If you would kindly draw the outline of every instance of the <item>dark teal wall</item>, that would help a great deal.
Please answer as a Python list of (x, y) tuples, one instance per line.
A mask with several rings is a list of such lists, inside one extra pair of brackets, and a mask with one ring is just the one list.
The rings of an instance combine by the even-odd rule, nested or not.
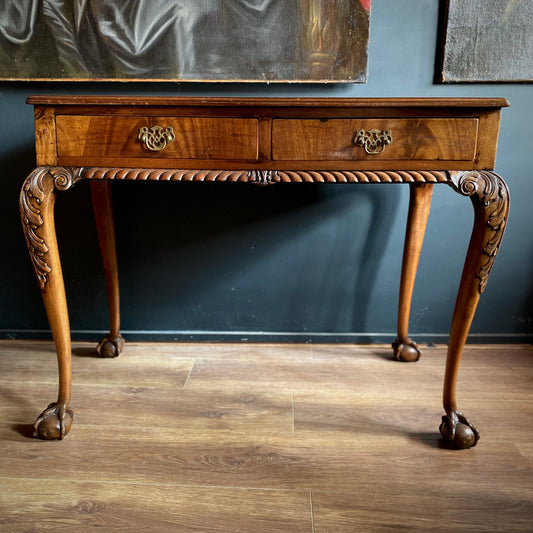
[[(292, 185), (263, 188), (244, 185), (143, 183), (116, 183), (114, 188), (122, 295), (123, 328), (131, 338), (208, 338), (312, 340), (371, 340), (388, 342), (394, 339), (399, 274), (409, 190), (403, 186), (362, 186)], [(512, 84), (442, 85), (433, 83), (439, 21), (438, 0), (374, 0), (371, 24), (368, 84), (361, 85), (321, 86), (298, 85), (88, 84), (0, 83), (0, 164), (3, 173), (0, 218), (2, 240), (0, 332), (3, 337), (49, 337), (47, 322), (28, 259), (18, 217), (18, 192), (25, 176), (34, 166), (32, 109), (24, 103), (27, 96), (36, 93), (291, 96), (503, 96), (512, 104), (503, 113), (497, 168), (510, 187), (512, 198), (510, 224), (472, 328), (472, 341), (530, 341), (533, 336), (533, 154), (533, 85)], [(412, 333), (419, 341), (445, 341), (473, 217), (470, 202), (443, 185), (436, 187), (413, 303)], [(104, 284), (86, 183), (59, 196), (56, 211), (72, 328), (83, 337), (99, 337), (88, 330), (105, 330), (107, 318)]]

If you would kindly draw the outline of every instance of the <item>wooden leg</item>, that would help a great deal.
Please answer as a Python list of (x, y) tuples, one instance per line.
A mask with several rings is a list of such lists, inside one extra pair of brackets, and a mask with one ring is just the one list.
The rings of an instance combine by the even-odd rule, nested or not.
[(115, 233), (112, 204), (112, 181), (90, 181), (91, 193), (96, 224), (106, 280), (110, 319), (110, 333), (101, 340), (97, 347), (98, 353), (104, 357), (117, 357), (122, 351), (124, 344), (124, 340), (120, 333), (120, 312), (119, 289)]
[(398, 321), (398, 337), (392, 345), (394, 354), (397, 360), (407, 362), (417, 361), (421, 355), (417, 345), (409, 337), (408, 332), (410, 311), (412, 296), (419, 259), (424, 237), (432, 196), (433, 184), (429, 183), (410, 184), (410, 200), (401, 274)]
[(39, 167), (32, 172), (24, 182), (20, 197), (21, 218), (30, 255), (41, 291), (57, 352), (59, 378), (58, 399), (44, 410), (34, 424), (34, 435), (44, 439), (62, 439), (69, 432), (73, 417), (72, 411), (68, 409), (71, 395), (71, 350), (69, 321), (62, 273), (57, 244), (53, 212), (56, 194), (56, 190), (67, 190), (79, 177), (79, 171), (65, 168)]
[(486, 285), (489, 274), (497, 254), (504, 233), (509, 211), (509, 195), (507, 187), (503, 179), (493, 172), (483, 171), (453, 173), (454, 188), (462, 194), (471, 197), (475, 212), (474, 225), (461, 280), (452, 321), (446, 365), (443, 393), (443, 403), (446, 414), (442, 419), (440, 430), (447, 444), (452, 448), (463, 449), (475, 446), (479, 439), (479, 432), (458, 409), (456, 399), (456, 387), (459, 365), (463, 350), (479, 299)]

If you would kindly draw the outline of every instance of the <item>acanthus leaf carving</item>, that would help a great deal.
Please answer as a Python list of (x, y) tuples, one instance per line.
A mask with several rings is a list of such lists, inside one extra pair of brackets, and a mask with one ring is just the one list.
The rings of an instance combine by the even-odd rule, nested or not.
[(45, 222), (43, 215), (44, 204), (48, 200), (47, 195), (55, 190), (67, 190), (80, 178), (83, 170), (82, 168), (53, 167), (38, 167), (32, 171), (23, 184), (20, 196), (20, 210), (23, 229), (32, 263), (41, 289), (45, 288), (51, 271), (47, 258), (49, 247), (41, 234), (41, 230)]
[(450, 172), (454, 188), (462, 195), (471, 197), (475, 207), (483, 218), (485, 225), (485, 231), (483, 245), (483, 257), (476, 277), (479, 281), (479, 293), (483, 292), (485, 288), (503, 237), (509, 213), (509, 191), (503, 179), (496, 173), (489, 171), (466, 171), (462, 172)]

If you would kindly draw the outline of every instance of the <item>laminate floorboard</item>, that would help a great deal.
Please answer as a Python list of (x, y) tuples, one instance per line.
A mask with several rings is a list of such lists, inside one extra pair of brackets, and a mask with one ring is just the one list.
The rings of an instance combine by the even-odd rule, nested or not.
[(90, 343), (73, 344), (73, 393), (74, 425), (64, 442), (45, 442), (30, 438), (32, 420), (56, 396), (57, 374), (54, 348), (50, 342), (0, 342), (0, 531), (113, 531), (297, 532), (324, 533), (400, 531), (431, 532), (533, 532), (533, 347), (524, 345), (467, 346), (461, 366), (458, 391), (459, 405), (481, 431), (481, 440), (473, 450), (453, 451), (443, 447), (438, 431), (446, 347), (425, 348), (423, 358), (416, 365), (393, 362), (388, 347), (351, 345), (170, 344), (130, 343), (118, 359), (98, 359)]

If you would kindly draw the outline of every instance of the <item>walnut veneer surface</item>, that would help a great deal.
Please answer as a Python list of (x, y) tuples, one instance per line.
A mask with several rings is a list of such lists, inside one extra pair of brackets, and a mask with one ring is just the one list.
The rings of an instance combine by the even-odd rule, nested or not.
[(374, 99), (117, 97), (33, 96), (27, 102), (35, 106), (37, 167), (27, 178), (21, 191), (21, 216), (31, 257), (40, 286), (57, 349), (59, 368), (59, 396), (37, 419), (34, 433), (42, 438), (63, 438), (69, 431), (73, 415), (68, 407), (71, 393), (70, 330), (53, 217), (53, 207), (57, 192), (69, 189), (79, 180), (89, 179), (107, 282), (111, 317), (110, 334), (99, 343), (98, 352), (109, 357), (120, 355), (124, 342), (120, 334), (118, 278), (110, 185), (113, 180), (148, 180), (246, 182), (262, 185), (289, 182), (347, 183), (407, 183), (410, 188), (410, 202), (400, 285), (397, 340), (393, 344), (394, 353), (400, 361), (416, 361), (421, 353), (408, 334), (410, 304), (434, 183), (446, 184), (473, 202), (475, 221), (452, 321), (443, 392), (444, 414), (440, 428), (446, 442), (457, 449), (476, 445), (480, 434), (457, 407), (455, 391), (460, 358), (480, 295), (483, 291), (503, 236), (509, 208), (509, 195), (504, 180), (494, 172), (501, 108), (508, 105), (504, 99), (492, 98), (378, 98)]

